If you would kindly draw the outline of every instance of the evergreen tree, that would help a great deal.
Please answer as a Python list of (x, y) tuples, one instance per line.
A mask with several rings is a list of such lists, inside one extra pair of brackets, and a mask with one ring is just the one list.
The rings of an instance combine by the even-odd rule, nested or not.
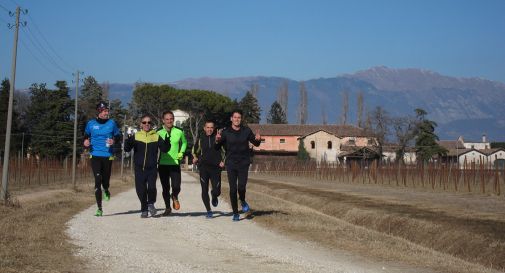
[(86, 124), (90, 119), (96, 118), (97, 113), (96, 106), (99, 102), (103, 100), (103, 89), (101, 85), (97, 82), (93, 76), (89, 76), (83, 79), (83, 87), (79, 89), (78, 112), (78, 130), (77, 134), (79, 138), (83, 137)]
[(260, 114), (261, 110), (258, 104), (258, 102), (256, 98), (248, 91), (244, 96), (239, 103), (239, 107), (243, 112), (242, 122), (246, 124), (251, 123), (259, 123), (260, 121)]
[(284, 112), (281, 105), (276, 101), (275, 100), (271, 107), (270, 111), (267, 117), (267, 123), (272, 124), (287, 124), (286, 114)]
[(427, 112), (422, 109), (415, 109), (416, 115), (418, 120), (418, 124), (416, 132), (416, 138), (415, 145), (417, 156), (419, 162), (426, 162), (430, 160), (435, 155), (443, 155), (447, 153), (446, 149), (442, 147), (437, 143), (438, 137), (435, 133), (435, 129), (437, 124), (433, 121), (426, 119)]
[(305, 148), (304, 144), (303, 139), (299, 139), (299, 143), (297, 157), (299, 160), (303, 160), (304, 161), (309, 160), (309, 155), (306, 149)]
[(79, 101), (79, 108), (84, 120), (88, 120), (96, 117), (96, 105), (104, 99), (103, 94), (103, 89), (101, 85), (96, 81), (94, 77), (89, 76), (84, 79), (84, 83), (82, 89), (80, 90)]
[(31, 147), (32, 153), (42, 157), (57, 158), (62, 158), (70, 155), (72, 150), (73, 128), (73, 122), (71, 119), (73, 112), (73, 103), (70, 98), (66, 82), (59, 80), (56, 84), (57, 90), (51, 90), (47, 89), (45, 84), (34, 84), (30, 87), (31, 97), (31, 104), (27, 114), (27, 120), (29, 121), (28, 128), (31, 135)]
[(123, 128), (121, 127), (124, 126), (124, 118), (128, 111), (122, 106), (122, 102), (118, 99), (115, 99), (110, 102), (110, 115), (109, 115), (112, 120), (113, 118), (116, 122), (119, 128)]
[[(8, 107), (9, 96), (10, 90), (10, 83), (8, 79), (4, 79), (1, 83), (0, 88), (0, 150), (0, 154), (3, 154), (5, 141), (6, 130)], [(20, 138), (21, 131), (19, 127), (18, 118), (19, 115), (16, 110), (16, 100), (13, 100), (13, 107), (11, 129), (11, 152), (13, 152), (20, 149), (21, 143), (21, 136)]]
[(1, 84), (0, 89), (0, 146), (1, 154), (3, 154), (4, 148), (6, 129), (7, 117), (8, 105), (9, 95), (10, 83), (8, 79), (4, 79)]

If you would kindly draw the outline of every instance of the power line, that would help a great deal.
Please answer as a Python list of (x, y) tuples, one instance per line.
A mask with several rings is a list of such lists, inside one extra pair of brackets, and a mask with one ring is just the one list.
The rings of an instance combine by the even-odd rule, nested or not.
[(64, 71), (68, 74), (70, 72), (60, 67), (62, 66), (58, 65), (54, 59), (40, 42), (37, 38), (32, 32), (28, 24), (26, 28), (28, 31), (28, 33), (40, 47), (46, 55), (50, 61), (62, 71)]
[(50, 50), (54, 53), (54, 55), (60, 59), (64, 65), (65, 65), (73, 71), (74, 70), (72, 65), (69, 65), (57, 52), (51, 45), (40, 30), (32, 17), (28, 13), (28, 17), (35, 29), (45, 42), (48, 46)]
[(48, 53), (45, 49), (38, 41), (39, 40), (35, 40), (34, 41), (35, 37), (33, 37), (30, 31), (26, 31), (24, 28), (22, 29), (27, 35), (28, 39), (36, 49), (40, 52), (42, 56), (49, 60), (49, 62), (53, 64), (54, 66), (65, 74), (69, 74), (71, 73), (67, 71), (60, 67)]
[(54, 78), (59, 78), (56, 74), (43, 63), (39, 60), (39, 59), (30, 49), (25, 43), (23, 40), (20, 40), (21, 44), (29, 53), (35, 60), (38, 63), (48, 72), (52, 75), (56, 77)]
[(11, 11), (4, 6), (0, 4), (0, 8), (4, 9), (8, 14), (9, 12)]
[(20, 6), (21, 8), (21, 5), (15, 1), (13, 0), (9, 0), (16, 6)]

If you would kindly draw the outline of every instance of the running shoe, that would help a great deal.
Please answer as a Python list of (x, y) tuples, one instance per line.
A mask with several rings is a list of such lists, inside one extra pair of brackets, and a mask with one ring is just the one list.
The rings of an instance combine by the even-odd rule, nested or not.
[(151, 217), (156, 215), (157, 213), (157, 211), (154, 205), (155, 204), (148, 204), (148, 209), (151, 216)]
[(213, 218), (213, 212), (211, 211), (207, 211), (206, 218), (209, 219)]
[(99, 217), (103, 215), (103, 213), (102, 209), (97, 209), (95, 213), (95, 216)]
[(218, 205), (218, 197), (216, 196), (212, 196), (212, 200), (211, 202), (213, 207), (217, 207)]
[(233, 216), (232, 220), (235, 221), (239, 221), (240, 219), (240, 215), (238, 214), (233, 214)]
[(105, 201), (109, 201), (110, 199), (111, 194), (110, 193), (109, 191), (104, 191), (103, 198)]
[(179, 210), (180, 208), (180, 203), (178, 199), (174, 196), (172, 196), (173, 203), (173, 207), (175, 210)]
[(244, 213), (249, 211), (250, 209), (250, 208), (247, 202), (245, 201), (241, 201), (242, 210)]
[(172, 209), (168, 206), (163, 213), (162, 216), (169, 216), (170, 215), (172, 210), (170, 210)]
[(143, 218), (148, 218), (148, 211), (142, 211), (140, 217)]

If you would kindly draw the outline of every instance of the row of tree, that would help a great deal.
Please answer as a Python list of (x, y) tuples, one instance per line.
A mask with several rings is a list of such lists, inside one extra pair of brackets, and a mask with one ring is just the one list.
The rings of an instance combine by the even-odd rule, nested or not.
[[(180, 109), (190, 114), (188, 120), (182, 125), (189, 133), (190, 144), (199, 136), (204, 120), (213, 119), (219, 128), (229, 125), (229, 113), (234, 109), (240, 109), (244, 112), (243, 119), (244, 123), (259, 123), (261, 110), (257, 100), (258, 86), (254, 84), (241, 100), (232, 100), (228, 97), (211, 91), (201, 90), (181, 90), (168, 85), (157, 85), (145, 83), (136, 83), (129, 109), (125, 109), (119, 100), (109, 100), (109, 87), (108, 83), (100, 84), (90, 75), (84, 79), (78, 100), (79, 105), (78, 120), (78, 141), (81, 142), (86, 122), (96, 116), (96, 105), (98, 101), (110, 101), (111, 116), (121, 126), (125, 124), (136, 124), (136, 118), (143, 114), (150, 114), (160, 126), (162, 113), (167, 110)], [(50, 89), (44, 84), (32, 84), (29, 94), (17, 93), (15, 100), (15, 109), (13, 121), (13, 151), (22, 151), (45, 157), (62, 158), (70, 155), (73, 142), (74, 102), (70, 95), (71, 91), (65, 81), (57, 81), (54, 89)], [(400, 117), (392, 117), (379, 106), (364, 115), (364, 102), (362, 93), (358, 94), (358, 127), (362, 127), (377, 138), (379, 151), (392, 138), (399, 146), (397, 158), (401, 160), (406, 149), (414, 143), (421, 159), (430, 158), (434, 154), (445, 152), (436, 143), (437, 137), (434, 132), (437, 123), (426, 119), (426, 111), (417, 108), (414, 116)], [(276, 124), (287, 124), (288, 83), (284, 81), (278, 90), (277, 100), (272, 103), (266, 119), (267, 123)], [(9, 80), (2, 80), (0, 92), (0, 141), (4, 144), (5, 128), (9, 88)], [(300, 102), (298, 112), (298, 124), (307, 123), (307, 91), (303, 82), (300, 85)], [(341, 124), (346, 124), (346, 115), (342, 114)], [(343, 99), (343, 113), (347, 112), (345, 105), (347, 100)]]
[[(357, 103), (357, 127), (362, 128), (377, 139), (378, 152), (382, 154), (383, 150), (383, 146), (390, 142), (394, 142), (396, 147), (397, 160), (401, 162), (408, 147), (415, 147), (418, 159), (421, 161), (426, 161), (430, 159), (435, 155), (442, 155), (448, 152), (437, 143), (438, 137), (435, 133), (435, 129), (438, 125), (433, 121), (427, 119), (427, 112), (422, 109), (414, 109), (414, 115), (396, 117), (392, 116), (380, 106), (366, 113), (363, 92), (358, 92)], [(277, 100), (273, 102), (267, 116), (267, 123), (274, 124), (287, 124), (287, 111), (288, 89), (287, 81), (284, 81), (279, 88), (277, 94)], [(298, 111), (298, 124), (305, 124), (308, 116), (307, 109), (307, 91), (304, 83), (300, 82), (300, 101)], [(349, 99), (349, 93), (345, 90), (342, 94), (342, 110), (339, 124), (344, 125), (348, 125)], [(322, 115), (322, 123), (327, 125), (328, 119), (324, 105), (321, 107)]]
[[(18, 152), (29, 153), (34, 156), (54, 158), (65, 158), (72, 154), (75, 113), (74, 108), (75, 102), (70, 96), (70, 89), (65, 81), (56, 81), (54, 89), (49, 89), (45, 83), (32, 84), (29, 90), (29, 94), (17, 92), (14, 101), (14, 106), (11, 144), (13, 153)], [(78, 100), (79, 107), (78, 118), (78, 142), (82, 143), (85, 125), (89, 119), (96, 117), (96, 105), (100, 100), (109, 101), (106, 86), (101, 85), (91, 76), (90, 76), (84, 79)], [(9, 91), (10, 85), (8, 80), (4, 79), (1, 84), (0, 93), (0, 148), (3, 155), (3, 144), (5, 140), (5, 133)], [(110, 100), (111, 116), (121, 125), (126, 111), (119, 100)], [(83, 150), (79, 149), (79, 153)]]
[(256, 99), (251, 92), (247, 92), (240, 101), (232, 100), (228, 97), (212, 91), (200, 90), (186, 90), (178, 89), (168, 85), (138, 84), (135, 87), (132, 100), (130, 104), (130, 112), (133, 117), (137, 117), (143, 114), (151, 114), (158, 125), (162, 124), (161, 118), (164, 111), (178, 109), (182, 110), (188, 113), (189, 117), (182, 125), (186, 131), (190, 133), (189, 138), (190, 145), (198, 137), (202, 130), (204, 120), (213, 120), (218, 128), (228, 126), (230, 121), (229, 117), (232, 110), (239, 109), (243, 111), (243, 121), (246, 123), (259, 123), (261, 110)]

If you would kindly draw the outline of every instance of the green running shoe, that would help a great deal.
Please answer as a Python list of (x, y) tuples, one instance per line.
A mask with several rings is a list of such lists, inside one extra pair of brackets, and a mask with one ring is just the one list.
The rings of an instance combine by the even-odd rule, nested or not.
[(103, 198), (105, 201), (109, 201), (110, 199), (111, 194), (110, 193), (109, 191), (105, 191), (103, 195)]
[(97, 209), (95, 213), (95, 216), (99, 217), (103, 215), (103, 211), (101, 209)]

